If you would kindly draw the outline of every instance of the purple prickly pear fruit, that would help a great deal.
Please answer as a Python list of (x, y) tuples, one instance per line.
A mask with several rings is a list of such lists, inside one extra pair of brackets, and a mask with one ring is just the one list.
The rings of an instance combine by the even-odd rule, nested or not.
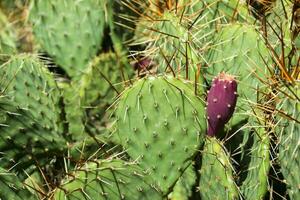
[(146, 57), (144, 57), (140, 59), (134, 64), (134, 69), (136, 69), (140, 71), (148, 68), (153, 64), (153, 62), (150, 58)]
[(223, 73), (222, 73), (213, 79), (212, 86), (208, 92), (207, 99), (207, 108), (208, 130), (207, 134), (210, 136), (213, 136), (217, 134), (217, 132), (221, 130), (231, 117), (234, 111), (236, 105), (237, 97), (237, 83), (233, 76)]
[(139, 78), (140, 77), (142, 77), (149, 72), (151, 72), (151, 70), (155, 65), (154, 61), (151, 58), (147, 57), (143, 57), (138, 60), (138, 61), (134, 63), (134, 69), (137, 70)]

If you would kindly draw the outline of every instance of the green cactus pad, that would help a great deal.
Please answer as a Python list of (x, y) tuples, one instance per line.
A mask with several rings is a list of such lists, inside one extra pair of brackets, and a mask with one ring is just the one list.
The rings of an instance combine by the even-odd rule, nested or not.
[(75, 76), (81, 73), (86, 67), (90, 59), (94, 57), (101, 46), (105, 21), (104, 5), (107, 1), (97, 0), (74, 1), (72, 0), (55, 0), (49, 1), (39, 0), (35, 0), (30, 11), (30, 21), (32, 22), (34, 34), (44, 50), (54, 59), (55, 63), (62, 67), (66, 71), (69, 76)]
[(19, 160), (35, 156), (33, 155), (47, 154), (52, 150), (57, 151), (64, 148), (64, 141), (61, 135), (60, 114), (59, 105), (60, 95), (53, 77), (44, 65), (39, 62), (36, 57), (28, 55), (19, 55), (12, 58), (5, 64), (0, 67), (0, 72), (3, 76), (0, 79), (0, 85), (2, 97), (0, 99), (0, 107), (1, 121), (0, 130), (1, 134), (0, 141), (0, 150), (5, 156), (18, 162)]
[[(172, 1), (172, 7), (168, 8), (163, 6), (159, 7), (154, 3), (143, 7), (144, 11), (147, 15), (142, 15), (137, 21), (134, 39), (134, 44), (145, 45), (146, 50), (141, 52), (142, 54), (152, 59), (159, 64), (157, 68), (158, 72), (169, 71), (167, 72), (173, 71), (177, 74), (183, 73), (182, 74), (192, 80), (194, 79), (197, 69), (197, 65), (200, 61), (202, 50), (200, 50), (201, 47), (205, 48), (206, 43), (212, 35), (209, 28), (210, 22), (206, 22), (204, 17), (200, 17), (197, 19), (198, 14), (200, 13), (203, 5), (199, 1), (193, 2), (189, 0), (185, 0), (181, 1)], [(153, 10), (160, 10), (161, 13), (154, 12)]]
[(186, 82), (170, 77), (149, 77), (138, 81), (131, 87), (124, 91), (117, 102), (116, 115), (118, 119), (116, 124), (117, 130), (113, 135), (121, 144), (134, 161), (135, 159), (145, 171), (150, 174), (155, 184), (161, 189), (163, 193), (168, 193), (179, 177), (190, 164), (192, 158), (198, 149), (203, 143), (203, 136), (206, 131), (206, 122), (204, 114), (204, 102), (195, 96), (190, 83)]
[(114, 100), (114, 98), (119, 94), (115, 91), (121, 92), (123, 88), (123, 82), (129, 78), (133, 73), (133, 68), (126, 63), (123, 63), (121, 59), (119, 58), (117, 54), (110, 52), (101, 54), (93, 60), (90, 64), (88, 68), (83, 75), (81, 82), (81, 89), (85, 91), (83, 92), (86, 105), (92, 104), (96, 101), (101, 104), (111, 104)]
[(201, 6), (203, 10), (204, 8), (203, 16), (207, 14), (207, 20), (215, 21), (219, 21), (219, 23), (225, 24), (234, 21), (246, 22), (251, 19), (248, 11), (247, 10), (247, 6), (246, 2), (238, 0), (204, 0), (206, 1), (201, 1), (202, 6)]
[(79, 88), (75, 85), (64, 83), (60, 83), (59, 86), (61, 88), (62, 92), (64, 107), (65, 117), (65, 121), (66, 125), (68, 128), (67, 135), (66, 135), (69, 139), (74, 140), (79, 140), (79, 141), (86, 136), (85, 133), (85, 126), (84, 126), (86, 118), (85, 114), (85, 110), (83, 105), (83, 101), (84, 101), (81, 96), (80, 92), (78, 92)]
[[(88, 123), (94, 126), (101, 124), (103, 121), (99, 116), (103, 117), (108, 106), (114, 102), (116, 96), (124, 89), (124, 81), (133, 75), (133, 68), (126, 62), (125, 64), (118, 56), (118, 55), (112, 52), (107, 53), (102, 53), (94, 59), (83, 73), (80, 79), (74, 81), (69, 85), (65, 84), (61, 84), (64, 94), (64, 100), (66, 117), (69, 127), (69, 133), (73, 139), (77, 139), (84, 137), (84, 124)], [(87, 122), (89, 118), (92, 122)], [(73, 91), (77, 91), (75, 95)]]
[(22, 200), (26, 199), (30, 200), (37, 199), (39, 198), (35, 198), (28, 190), (26, 190), (24, 185), (19, 181), (17, 176), (13, 173), (6, 170), (0, 167), (0, 189), (1, 187), (0, 199), (7, 200)]
[[(250, 154), (250, 161), (247, 165), (241, 167), (245, 170), (242, 174), (247, 174), (245, 179), (240, 187), (241, 192), (245, 199), (255, 199), (259, 200), (263, 199), (268, 189), (268, 174), (271, 166), (270, 155), (270, 138), (265, 129), (265, 127), (251, 125), (255, 129), (251, 136), (253, 139), (253, 143), (251, 148), (248, 149), (243, 153)], [(246, 170), (244, 167), (246, 166)]]
[(143, 173), (139, 167), (131, 163), (126, 163), (120, 160), (98, 160), (100, 161), (87, 163), (83, 166), (70, 173), (70, 176), (65, 179), (59, 188), (55, 192), (53, 197), (57, 200), (76, 200), (80, 199), (101, 200), (118, 200), (127, 199), (134, 200), (147, 199), (151, 200), (153, 199), (157, 200), (162, 199), (161, 195), (152, 187), (144, 182), (143, 177)]
[(283, 96), (282, 101), (278, 106), (278, 109), (282, 111), (288, 115), (284, 117), (279, 121), (281, 122), (277, 128), (278, 135), (280, 143), (279, 146), (279, 159), (281, 166), (281, 171), (283, 175), (288, 188), (288, 193), (291, 199), (300, 199), (300, 178), (299, 174), (300, 168), (300, 148), (299, 144), (300, 122), (299, 123), (300, 115), (300, 100), (299, 102), (300, 94), (300, 84), (293, 89), (293, 93), (289, 92), (289, 90), (285, 91), (291, 96), (289, 97)]
[(221, 200), (225, 199), (232, 200), (238, 199), (239, 195), (239, 192), (234, 180), (233, 173), (233, 167), (230, 162), (230, 158), (228, 154), (223, 146), (221, 142), (220, 142), (215, 138), (210, 137), (206, 139), (204, 147), (202, 154), (202, 162), (200, 171), (200, 178), (199, 187), (200, 195), (202, 200), (210, 200), (212, 199), (217, 200)]
[(191, 197), (193, 188), (196, 182), (196, 176), (193, 165), (190, 165), (178, 180), (175, 185), (172, 192), (168, 195), (168, 199), (173, 200), (189, 200), (189, 197)]
[(215, 37), (215, 46), (209, 50), (207, 57), (208, 65), (207, 72), (208, 70), (208, 78), (212, 78), (218, 74), (224, 72), (236, 76), (239, 82), (238, 94), (247, 101), (249, 100), (256, 101), (256, 95), (252, 95), (257, 92), (257, 86), (261, 86), (261, 83), (269, 78), (268, 69), (265, 64), (271, 61), (269, 52), (262, 39), (253, 26), (242, 24), (230, 24), (224, 26), (221, 30)]
[[(203, 58), (203, 54), (210, 45), (212, 36), (215, 32), (215, 27), (220, 23), (228, 23), (228, 21), (235, 21), (234, 18), (245, 18), (240, 15), (240, 11), (247, 16), (247, 7), (237, 0), (233, 0), (229, 1), (225, 0), (209, 1), (175, 0), (173, 1), (169, 1), (170, 7), (166, 6), (166, 2), (155, 3), (153, 2), (144, 9), (145, 15), (141, 15), (136, 26), (134, 41), (134, 44), (145, 45), (146, 50), (141, 52), (143, 54), (150, 57), (155, 61), (159, 63), (165, 63), (160, 66), (168, 66), (174, 71), (179, 73), (180, 72), (191, 80), (193, 80), (198, 67)], [(159, 72), (165, 71), (166, 69), (162, 67), (158, 67)], [(140, 3), (142, 5), (146, 4)]]
[(20, 109), (27, 110), (32, 114), (35, 119), (39, 119), (42, 126), (46, 129), (53, 129), (53, 132), (59, 132), (59, 119), (60, 111), (59, 106), (60, 94), (53, 76), (44, 65), (40, 63), (36, 57), (24, 54), (13, 57), (11, 60), (0, 67), (0, 72), (3, 76), (0, 80), (1, 93), (4, 94), (17, 104)]

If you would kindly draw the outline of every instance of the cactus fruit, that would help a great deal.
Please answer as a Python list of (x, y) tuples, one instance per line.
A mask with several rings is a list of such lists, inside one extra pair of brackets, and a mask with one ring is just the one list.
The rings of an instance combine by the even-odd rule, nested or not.
[(206, 78), (210, 78), (212, 75), (224, 72), (230, 74), (238, 78), (239, 84), (237, 92), (239, 95), (239, 99), (236, 104), (235, 113), (232, 119), (233, 123), (230, 125), (235, 126), (247, 119), (252, 115), (252, 111), (251, 107), (261, 100), (261, 96), (260, 93), (264, 94), (262, 91), (268, 88), (271, 81), (271, 77), (268, 65), (271, 61), (269, 51), (261, 39), (260, 34), (256, 31), (254, 26), (243, 24), (233, 24), (229, 25), (224, 25), (220, 31), (215, 37), (216, 42), (217, 44), (207, 52), (207, 58), (206, 58), (208, 65)]
[(223, 128), (224, 126), (229, 120), (233, 114), (237, 100), (237, 83), (233, 76), (223, 73), (221, 73), (213, 80), (211, 88), (208, 92), (207, 99), (207, 108), (208, 130), (207, 134), (210, 136), (213, 136), (217, 134), (219, 130)]
[(59, 188), (56, 189), (53, 196), (55, 200), (75, 200), (79, 199), (104, 200), (108, 199), (112, 200), (129, 199), (135, 200), (146, 199), (153, 199), (158, 200), (163, 198), (156, 190), (143, 181), (143, 173), (139, 167), (132, 163), (127, 163), (120, 160), (108, 160), (100, 160), (93, 162), (89, 162), (70, 173), (70, 176), (65, 179)]
[(101, 44), (105, 21), (104, 5), (107, 1), (97, 0), (87, 0), (83, 1), (63, 0), (63, 3), (59, 0), (50, 1), (38, 0), (34, 0), (30, 12), (30, 20), (33, 25), (33, 30), (36, 38), (46, 52), (52, 57), (56, 64), (63, 68), (69, 76), (73, 77), (79, 75), (86, 67), (90, 59), (94, 57), (99, 49), (101, 48)]
[(137, 161), (144, 170), (148, 172), (153, 181), (151, 184), (157, 185), (165, 195), (168, 192), (191, 162), (191, 159), (203, 143), (203, 139), (206, 129), (204, 106), (203, 102), (195, 96), (190, 84), (181, 81), (172, 77), (147, 77), (137, 81), (134, 85), (123, 92), (116, 104), (117, 108), (115, 114), (118, 119), (116, 123), (116, 130), (112, 135), (115, 140), (120, 142), (132, 159)]
[(220, 200), (224, 199), (233, 200), (238, 199), (239, 193), (238, 188), (234, 180), (233, 173), (233, 167), (230, 162), (230, 158), (223, 144), (213, 137), (208, 137), (205, 141), (204, 147), (202, 153), (202, 159), (201, 168), (199, 172), (200, 176), (199, 188), (200, 194), (202, 200), (209, 200), (213, 199), (216, 200)]

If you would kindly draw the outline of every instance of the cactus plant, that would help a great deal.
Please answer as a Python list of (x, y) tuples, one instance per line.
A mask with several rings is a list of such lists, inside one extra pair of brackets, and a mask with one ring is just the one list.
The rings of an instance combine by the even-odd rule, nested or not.
[(136, 199), (136, 200), (143, 199), (163, 199), (158, 192), (143, 180), (143, 173), (135, 163), (127, 163), (120, 160), (98, 160), (100, 161), (87, 163), (83, 166), (76, 169), (70, 177), (64, 181), (61, 188), (57, 188), (54, 192), (54, 198), (57, 200), (69, 199), (67, 200), (80, 199), (86, 199), (86, 198), (95, 200), (98, 199)]
[[(299, 199), (299, 136), (299, 84), (299, 0), (249, 0), (152, 0), (148, 1), (134, 0), (76, 0), (51, 1), (35, 0), (0, 0), (0, 182), (1, 190), (0, 199), (163, 199), (178, 200), (201, 199)], [(22, 54), (23, 52), (38, 53), (38, 55)]]
[(168, 197), (171, 200), (188, 200), (192, 195), (193, 188), (196, 183), (196, 175), (195, 170), (193, 165), (190, 165), (178, 180), (176, 183), (176, 184), (173, 189), (172, 193), (169, 194)]
[[(0, 67), (0, 71), (3, 76), (0, 81), (1, 93), (3, 95), (0, 100), (1, 112), (2, 119), (0, 128), (1, 134), (0, 150), (7, 157), (13, 160), (17, 163), (22, 160), (28, 164), (34, 164), (34, 160), (36, 156), (40, 158), (46, 158), (45, 155), (56, 153), (64, 148), (64, 140), (61, 136), (62, 132), (62, 127), (60, 123), (60, 115), (59, 104), (60, 98), (54, 78), (43, 64), (38, 61), (36, 57), (24, 54), (12, 57), (8, 62)], [(17, 165), (16, 168), (25, 168), (21, 165)]]
[[(299, 163), (299, 137), (297, 134), (300, 130), (300, 124), (299, 120), (300, 116), (300, 102), (299, 98), (300, 96), (299, 87), (298, 83), (290, 92), (286, 91), (291, 95), (285, 99), (281, 99), (280, 105), (278, 103), (278, 108), (286, 113), (290, 118), (282, 117), (280, 120), (280, 124), (278, 128), (279, 130), (278, 132), (280, 140), (279, 147), (279, 160), (282, 167), (282, 172), (287, 183), (289, 197), (292, 199), (296, 199), (300, 197), (299, 178), (296, 174), (300, 166)], [(283, 94), (279, 95), (282, 96)]]
[(209, 137), (205, 140), (205, 144), (203, 150), (202, 157), (203, 155), (200, 172), (200, 177), (199, 188), (201, 199), (216, 199), (220, 200), (225, 198), (226, 199), (236, 199), (239, 197), (239, 193), (238, 188), (234, 180), (234, 171), (228, 154), (225, 148), (215, 137)]
[(81, 73), (86, 67), (90, 59), (92, 59), (100, 48), (102, 39), (105, 20), (105, 14), (103, 9), (93, 9), (98, 7), (101, 8), (107, 2), (96, 0), (80, 1), (64, 0), (63, 2), (59, 1), (51, 1), (35, 0), (31, 6), (30, 16), (30, 20), (33, 24), (33, 30), (36, 37), (44, 50), (51, 55), (57, 64), (64, 69), (69, 76), (73, 77)]
[(255, 127), (254, 134), (248, 134), (254, 138), (252, 146), (249, 151), (245, 152), (250, 154), (250, 161), (246, 168), (242, 173), (246, 173), (246, 177), (243, 181), (240, 187), (241, 192), (245, 199), (263, 199), (265, 196), (268, 189), (268, 174), (271, 166), (270, 153), (270, 139), (266, 127), (264, 127), (257, 125), (256, 126), (252, 125), (252, 127)]
[(202, 101), (194, 96), (192, 91), (188, 84), (174, 78), (162, 77), (149, 77), (139, 81), (121, 95), (117, 103), (116, 114), (118, 118), (116, 126), (116, 131), (113, 135), (126, 150), (133, 160), (137, 160), (142, 168), (150, 174), (153, 180), (153, 184), (158, 185), (164, 194), (168, 192), (175, 182), (190, 164), (189, 159), (194, 156), (198, 148), (203, 144), (203, 135), (206, 130), (206, 125), (204, 117), (204, 106)]

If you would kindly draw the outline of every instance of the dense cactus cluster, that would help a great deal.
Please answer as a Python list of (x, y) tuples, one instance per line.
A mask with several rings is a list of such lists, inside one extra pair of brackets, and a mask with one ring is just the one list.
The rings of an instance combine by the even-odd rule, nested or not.
[(131, 199), (178, 200), (233, 200), (300, 199), (300, 50), (299, 23), (300, 4), (299, 0), (148, 0), (0, 0), (0, 200), (43, 200), (47, 199), (60, 200), (110, 199), (115, 200)]

